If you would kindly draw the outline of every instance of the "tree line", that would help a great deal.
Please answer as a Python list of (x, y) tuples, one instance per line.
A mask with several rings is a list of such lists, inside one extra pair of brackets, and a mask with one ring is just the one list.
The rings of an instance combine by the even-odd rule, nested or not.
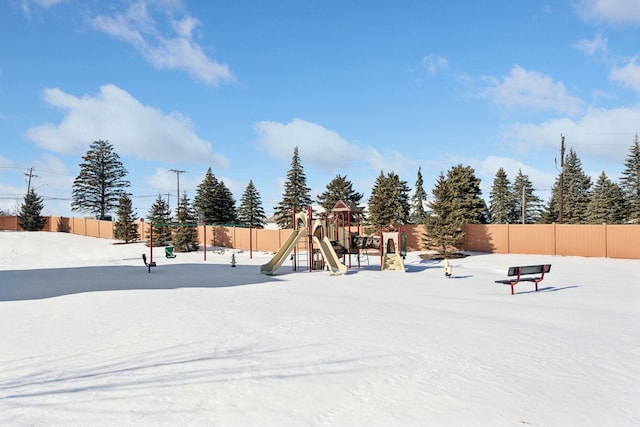
[[(529, 177), (520, 170), (511, 182), (503, 167), (498, 169), (491, 188), (488, 205), (481, 196), (480, 181), (473, 168), (459, 164), (440, 174), (431, 192), (432, 198), (428, 200), (420, 167), (417, 172), (413, 193), (405, 181), (395, 172), (380, 172), (374, 183), (364, 216), (364, 224), (371, 229), (409, 224), (424, 224), (426, 231), (424, 238), (425, 247), (444, 253), (462, 239), (464, 223), (527, 223), (613, 224), (640, 223), (640, 143), (636, 135), (626, 158), (619, 182), (614, 182), (602, 171), (595, 184), (584, 172), (576, 151), (571, 148), (564, 159), (564, 166), (556, 179), (546, 204), (537, 196)], [(192, 200), (183, 192), (174, 213), (159, 194), (147, 214), (147, 220), (153, 224), (158, 244), (172, 243), (179, 250), (196, 250), (197, 231), (193, 225), (199, 223), (222, 225), (229, 224), (263, 229), (267, 222), (259, 192), (251, 179), (237, 205), (230, 190), (209, 167)], [(109, 141), (100, 140), (92, 142), (80, 165), (80, 173), (73, 182), (71, 211), (90, 213), (100, 218), (116, 210), (114, 234), (117, 239), (129, 242), (139, 239), (135, 223), (138, 214), (133, 211), (126, 170)], [(285, 183), (281, 201), (274, 208), (274, 219), (280, 228), (292, 228), (294, 212), (304, 211), (313, 203), (298, 148), (295, 147)], [(330, 212), (340, 199), (360, 207), (364, 195), (356, 191), (347, 176), (338, 174), (315, 200), (325, 212)], [(34, 190), (29, 190), (20, 209), (19, 220), (24, 230), (41, 230), (45, 221), (40, 215), (44, 203)]]

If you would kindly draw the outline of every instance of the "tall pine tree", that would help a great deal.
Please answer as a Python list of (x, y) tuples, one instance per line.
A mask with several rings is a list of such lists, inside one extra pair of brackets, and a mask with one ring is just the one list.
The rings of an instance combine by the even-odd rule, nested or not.
[(640, 143), (637, 133), (624, 164), (625, 168), (622, 172), (622, 176), (620, 181), (620, 185), (624, 193), (628, 210), (628, 221), (636, 224), (640, 223)]
[(43, 199), (37, 195), (33, 189), (30, 189), (28, 193), (24, 197), (24, 201), (20, 208), (18, 219), (19, 224), (22, 229), (28, 231), (39, 231), (43, 229), (46, 223), (46, 217), (41, 216), (41, 212), (44, 207)]
[(202, 182), (198, 185), (194, 199), (194, 208), (198, 215), (203, 215), (204, 224), (212, 224), (221, 223), (218, 216), (219, 215), (216, 197), (216, 190), (219, 184), (218, 180), (213, 173), (211, 168), (209, 167)]
[(511, 184), (504, 168), (500, 167), (495, 176), (490, 194), (490, 204), (489, 208), (490, 222), (494, 224), (501, 224), (512, 223), (514, 218), (515, 202), (511, 188)]
[(72, 188), (72, 198), (71, 207), (73, 211), (86, 212), (94, 214), (100, 219), (105, 218), (106, 214), (117, 207), (120, 196), (130, 184), (125, 178), (127, 172), (114, 149), (108, 141), (99, 140), (92, 143), (80, 166), (80, 174), (75, 178)]
[(293, 212), (306, 212), (307, 207), (310, 206), (313, 200), (310, 196), (310, 189), (307, 185), (306, 176), (300, 158), (297, 145), (294, 149), (290, 168), (287, 174), (287, 179), (285, 183), (284, 191), (282, 200), (275, 208), (274, 214), (277, 223), (280, 228), (293, 228)]
[(447, 258), (455, 251), (457, 246), (463, 241), (464, 236), (463, 223), (460, 216), (455, 213), (454, 193), (443, 173), (441, 172), (432, 192), (433, 198), (429, 204), (432, 212), (427, 218), (425, 234), (423, 236), (423, 246), (429, 250), (436, 250), (440, 256)]
[(338, 174), (327, 186), (325, 191), (318, 196), (317, 203), (323, 208), (325, 213), (330, 213), (335, 206), (340, 201), (351, 202), (357, 207), (364, 195), (353, 190), (353, 183), (347, 179), (347, 177)]
[(408, 223), (410, 207), (409, 198), (409, 194), (410, 190), (407, 186), (406, 181), (401, 180), (395, 172), (389, 172), (386, 177), (382, 171), (374, 184), (368, 204), (368, 209), (367, 224), (371, 227), (377, 228), (391, 226), (395, 224), (404, 224)]
[(512, 191), (514, 202), (513, 223), (517, 222), (531, 224), (539, 222), (542, 214), (542, 201), (539, 197), (535, 195), (533, 186), (528, 176), (524, 174), (519, 170), (514, 180), (512, 187)]
[(153, 229), (153, 246), (163, 246), (168, 244), (171, 240), (171, 228), (168, 224), (172, 221), (170, 208), (166, 200), (164, 200), (159, 194), (157, 198), (151, 206), (147, 216), (147, 220)]
[(594, 224), (599, 224), (603, 223), (612, 224), (620, 224), (625, 222), (627, 217), (626, 201), (623, 192), (619, 186), (611, 181), (603, 170), (599, 176), (593, 189), (590, 196), (590, 200), (587, 206), (587, 222)]
[(476, 177), (474, 169), (469, 166), (463, 166), (460, 164), (450, 169), (447, 174), (447, 184), (453, 196), (452, 203), (453, 208), (451, 213), (455, 218), (455, 222), (475, 224), (482, 224), (486, 223), (488, 214), (488, 209), (484, 200), (480, 197), (482, 193), (480, 186), (480, 179)]
[(114, 237), (119, 240), (122, 240), (126, 243), (139, 240), (138, 226), (135, 222), (137, 218), (137, 213), (133, 210), (132, 201), (128, 193), (123, 193), (120, 197), (117, 212), (117, 219), (114, 225)]
[[(587, 223), (587, 204), (589, 203), (590, 195), (591, 181), (590, 177), (583, 172), (582, 164), (575, 151), (571, 148), (565, 158), (563, 171), (557, 178), (552, 189), (552, 193), (544, 215), (544, 222), (560, 222), (560, 206), (562, 206), (562, 223), (575, 224)], [(560, 205), (560, 191), (562, 191), (562, 205)]]
[(410, 222), (413, 224), (424, 224), (427, 218), (427, 214), (425, 210), (425, 203), (427, 200), (427, 194), (424, 187), (423, 177), (421, 171), (421, 167), (418, 168), (416, 181), (413, 194), (411, 198)]
[(172, 241), (176, 251), (181, 252), (188, 252), (195, 251), (199, 248), (198, 241), (198, 230), (195, 226), (196, 223), (195, 214), (186, 193), (184, 193), (178, 204), (176, 211), (176, 219), (178, 224), (183, 224), (174, 226)]
[(266, 223), (266, 216), (262, 204), (261, 198), (259, 193), (252, 181), (250, 180), (240, 200), (240, 205), (238, 209), (238, 220), (240, 224), (248, 226), (252, 228), (256, 228), (263, 229)]
[(231, 192), (223, 181), (219, 181), (214, 193), (214, 198), (216, 207), (215, 212), (216, 224), (235, 224), (237, 220), (237, 214), (235, 206), (235, 200)]

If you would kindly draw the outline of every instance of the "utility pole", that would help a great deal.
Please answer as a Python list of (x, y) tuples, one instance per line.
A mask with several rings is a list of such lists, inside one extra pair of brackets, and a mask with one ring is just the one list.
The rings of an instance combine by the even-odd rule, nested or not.
[(560, 185), (559, 202), (559, 214), (558, 221), (561, 225), (563, 222), (563, 207), (564, 209), (563, 203), (564, 181), (563, 177), (564, 171), (564, 161), (565, 143), (565, 139), (564, 135), (561, 135), (561, 164), (560, 162), (561, 167), (559, 185)]
[(173, 172), (176, 173), (177, 181), (177, 202), (178, 210), (180, 207), (180, 175), (181, 173), (185, 173), (188, 171), (174, 169), (170, 169), (169, 172)]
[(522, 220), (522, 224), (525, 224), (525, 213), (526, 211), (525, 206), (526, 202), (525, 193), (525, 188), (524, 181), (522, 187), (522, 191), (521, 200), (522, 198), (521, 204)]
[(38, 176), (33, 174), (33, 167), (30, 167), (28, 173), (24, 173), (26, 174), (24, 175), (28, 177), (28, 185), (27, 194), (29, 194), (31, 189), (31, 182), (32, 178), (36, 178), (40, 176)]
[(188, 172), (184, 170), (170, 169), (169, 172), (173, 172), (176, 173), (177, 181), (177, 195), (179, 201), (180, 189), (180, 175), (181, 173), (185, 173)]

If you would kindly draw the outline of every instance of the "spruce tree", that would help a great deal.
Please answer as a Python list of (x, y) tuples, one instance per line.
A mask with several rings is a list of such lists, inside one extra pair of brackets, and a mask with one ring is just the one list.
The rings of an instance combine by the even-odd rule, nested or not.
[(132, 201), (128, 193), (123, 193), (120, 197), (117, 212), (117, 219), (114, 225), (114, 237), (119, 240), (122, 240), (126, 243), (139, 240), (138, 226), (135, 221), (137, 220), (137, 213), (133, 210)]
[(456, 196), (445, 175), (441, 172), (432, 192), (433, 198), (429, 204), (432, 212), (427, 218), (425, 234), (423, 236), (423, 243), (424, 247), (430, 250), (436, 250), (440, 256), (447, 258), (463, 240), (464, 236), (463, 223), (460, 215), (455, 213), (455, 205), (454, 200)]
[(223, 181), (219, 181), (214, 193), (215, 207), (215, 223), (220, 224), (234, 224), (237, 220), (237, 214), (235, 206), (235, 200), (231, 192)]
[(620, 185), (624, 193), (628, 210), (628, 221), (636, 224), (640, 223), (640, 144), (637, 133), (624, 164), (625, 168), (622, 172), (622, 176), (620, 181)]
[(189, 252), (198, 250), (198, 230), (196, 226), (195, 213), (185, 192), (180, 200), (176, 212), (176, 220), (179, 225), (174, 226), (172, 241), (175, 250), (179, 252)]
[(293, 212), (306, 212), (307, 207), (310, 206), (313, 201), (310, 196), (310, 189), (307, 185), (306, 176), (299, 155), (298, 147), (296, 146), (293, 153), (290, 170), (288, 171), (282, 201), (274, 208), (274, 213), (277, 224), (281, 228), (293, 228)]
[(117, 207), (120, 196), (131, 183), (123, 178), (128, 174), (112, 145), (107, 141), (99, 140), (92, 143), (80, 166), (80, 174), (75, 178), (72, 188), (72, 200), (71, 205), (72, 211), (87, 212), (95, 215), (100, 219), (104, 218), (107, 213)]
[(46, 217), (41, 216), (41, 212), (44, 207), (43, 199), (37, 195), (33, 189), (30, 189), (28, 193), (24, 197), (24, 201), (20, 208), (18, 219), (19, 224), (22, 229), (28, 231), (39, 231), (43, 229), (46, 223)]
[(168, 203), (159, 194), (157, 198), (151, 206), (146, 218), (153, 229), (153, 246), (166, 246), (171, 240), (171, 227), (168, 225), (171, 221), (171, 212)]
[(627, 215), (626, 201), (622, 190), (617, 184), (612, 182), (603, 170), (599, 176), (593, 189), (590, 196), (590, 200), (587, 206), (587, 223), (598, 224), (604, 223), (611, 224), (620, 224), (625, 222)]
[[(510, 222), (514, 223), (518, 222), (522, 223), (531, 224), (539, 222), (542, 214), (542, 201), (539, 197), (535, 195), (533, 186), (528, 176), (524, 174), (519, 170), (514, 180), (512, 187), (512, 194), (514, 202), (514, 207), (513, 218)], [(524, 210), (524, 219), (522, 217)]]
[(352, 182), (348, 180), (346, 176), (342, 176), (338, 174), (327, 186), (325, 191), (318, 196), (317, 201), (319, 205), (323, 208), (325, 213), (330, 213), (335, 206), (339, 201), (352, 202), (356, 207), (360, 204), (363, 194), (356, 192), (353, 188)]
[(374, 184), (368, 204), (368, 208), (367, 224), (371, 227), (377, 228), (391, 226), (395, 224), (404, 224), (408, 223), (410, 207), (409, 198), (409, 194), (410, 190), (407, 186), (406, 181), (402, 181), (395, 172), (389, 172), (386, 177), (382, 171)]
[(423, 177), (421, 171), (421, 167), (418, 168), (416, 182), (414, 188), (414, 192), (411, 198), (411, 202), (410, 221), (413, 224), (424, 224), (427, 218), (427, 214), (425, 210), (424, 205), (427, 199), (427, 194), (424, 188)]
[(500, 167), (495, 176), (490, 194), (490, 205), (489, 207), (490, 223), (497, 224), (501, 224), (512, 223), (514, 218), (515, 203), (513, 194), (511, 190), (511, 184), (504, 168)]
[(455, 222), (475, 224), (482, 224), (486, 223), (488, 214), (488, 209), (484, 200), (480, 197), (482, 193), (480, 186), (480, 179), (475, 177), (475, 172), (473, 168), (459, 164), (448, 171), (446, 181), (453, 197), (452, 202), (453, 208), (451, 213), (455, 218)]
[(562, 223), (575, 224), (587, 223), (587, 204), (589, 203), (590, 195), (591, 181), (590, 177), (583, 172), (581, 162), (575, 151), (571, 148), (565, 158), (563, 172), (557, 177), (552, 190), (552, 194), (544, 216), (544, 222), (560, 222), (560, 200), (561, 182), (563, 183), (562, 188)]
[(266, 223), (266, 216), (262, 204), (261, 198), (259, 193), (252, 181), (250, 180), (241, 198), (238, 210), (238, 220), (240, 224), (248, 226), (252, 228), (256, 228), (263, 229)]
[(211, 168), (209, 167), (202, 182), (197, 186), (196, 193), (194, 200), (194, 207), (199, 216), (201, 213), (205, 224), (212, 224), (221, 223), (219, 215), (216, 197), (216, 190), (219, 184), (218, 180), (213, 173)]

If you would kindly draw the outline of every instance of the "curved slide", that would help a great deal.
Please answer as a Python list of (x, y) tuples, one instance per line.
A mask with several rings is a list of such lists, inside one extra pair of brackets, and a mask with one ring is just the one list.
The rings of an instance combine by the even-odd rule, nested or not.
[(318, 246), (325, 260), (329, 266), (332, 273), (337, 274), (343, 274), (347, 272), (347, 267), (342, 263), (340, 261), (329, 239), (325, 236), (321, 242), (316, 236), (313, 236), (313, 243)]
[(307, 231), (306, 228), (301, 228), (296, 231), (294, 230), (276, 253), (271, 261), (261, 266), (261, 273), (269, 275), (273, 274), (283, 263), (291, 252), (298, 241), (302, 237), (307, 235)]

